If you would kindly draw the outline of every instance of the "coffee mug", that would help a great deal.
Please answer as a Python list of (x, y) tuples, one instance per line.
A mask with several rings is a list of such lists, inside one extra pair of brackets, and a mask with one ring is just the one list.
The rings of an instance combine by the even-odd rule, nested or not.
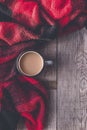
[(27, 51), (25, 52), (20, 54), (17, 59), (16, 64), (17, 70), (22, 74), (26, 76), (30, 76), (29, 77), (38, 75), (43, 69), (44, 67), (44, 65), (52, 65), (53, 63), (53, 61), (51, 60), (43, 60), (45, 59), (41, 56), (42, 55), (35, 51)]

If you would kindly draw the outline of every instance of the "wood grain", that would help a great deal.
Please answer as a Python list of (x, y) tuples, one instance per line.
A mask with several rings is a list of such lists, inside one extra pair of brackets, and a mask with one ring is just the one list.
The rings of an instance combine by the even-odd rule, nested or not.
[(59, 61), (58, 67), (57, 86), (57, 129), (60, 130), (87, 130), (87, 31), (85, 28), (80, 31), (78, 31), (62, 38), (58, 39), (58, 57), (57, 57)]
[(56, 130), (56, 90), (55, 89), (51, 89), (50, 92), (50, 96), (49, 105), (48, 118), (47, 125), (44, 130)]

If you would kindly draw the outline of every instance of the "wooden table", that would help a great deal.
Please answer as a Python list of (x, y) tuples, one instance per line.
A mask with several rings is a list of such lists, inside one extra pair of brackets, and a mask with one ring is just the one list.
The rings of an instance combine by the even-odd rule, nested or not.
[[(50, 85), (47, 86), (50, 88), (50, 101), (49, 99), (50, 109), (49, 114), (48, 123), (44, 130), (87, 130), (87, 31), (84, 27), (82, 30), (78, 31), (68, 35), (69, 36), (64, 36), (61, 38), (59, 38), (46, 46), (43, 51), (45, 55), (51, 57), (56, 60), (54, 67), (50, 68), (49, 67), (49, 71), (46, 70), (41, 74), (40, 79)], [(19, 123), (18, 130), (26, 130), (26, 128), (21, 124), (23, 123)]]

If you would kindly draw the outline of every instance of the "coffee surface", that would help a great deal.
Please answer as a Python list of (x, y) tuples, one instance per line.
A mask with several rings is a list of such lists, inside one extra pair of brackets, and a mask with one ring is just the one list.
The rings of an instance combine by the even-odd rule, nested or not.
[(38, 53), (31, 52), (24, 54), (21, 58), (20, 63), (20, 67), (23, 72), (28, 75), (31, 76), (38, 74), (42, 69), (43, 67), (43, 59)]

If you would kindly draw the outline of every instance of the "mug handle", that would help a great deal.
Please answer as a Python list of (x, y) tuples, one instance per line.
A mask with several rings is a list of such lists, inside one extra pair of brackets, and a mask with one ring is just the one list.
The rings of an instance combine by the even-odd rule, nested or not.
[(46, 66), (52, 66), (53, 64), (53, 60), (45, 60), (44, 62)]

